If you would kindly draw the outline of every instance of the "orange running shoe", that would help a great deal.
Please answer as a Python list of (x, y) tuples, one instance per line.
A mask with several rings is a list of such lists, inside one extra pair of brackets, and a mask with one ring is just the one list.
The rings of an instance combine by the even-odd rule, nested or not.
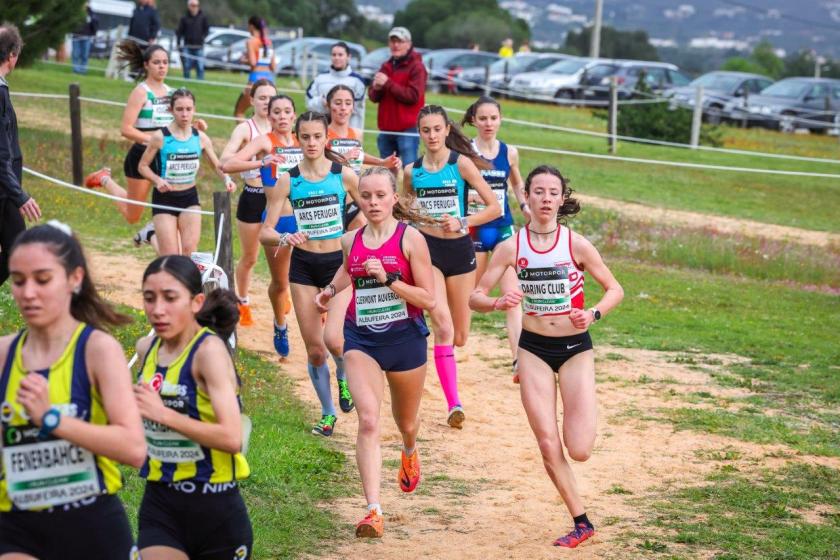
[(109, 167), (104, 167), (99, 170), (92, 173), (86, 176), (84, 183), (86, 187), (91, 189), (103, 186), (103, 179), (107, 177), (109, 180), (111, 175), (111, 171)]
[(401, 453), (401, 467), (398, 474), (398, 482), (401, 490), (406, 493), (413, 492), (420, 481), (421, 475), (419, 454), (416, 448), (411, 456), (407, 457), (404, 449)]
[(366, 538), (380, 538), (383, 536), (384, 528), (384, 523), (383, 516), (375, 509), (371, 509), (365, 517), (356, 526), (356, 536)]
[(239, 324), (244, 327), (249, 327), (254, 325), (254, 323), (251, 312), (249, 304), (240, 303), (238, 306), (240, 317)]

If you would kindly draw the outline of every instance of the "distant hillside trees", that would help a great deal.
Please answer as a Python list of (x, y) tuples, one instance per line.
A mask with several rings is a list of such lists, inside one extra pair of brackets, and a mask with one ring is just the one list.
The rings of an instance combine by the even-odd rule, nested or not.
[[(652, 61), (658, 61), (659, 57), (656, 48), (650, 44), (647, 32), (641, 30), (631, 31), (621, 31), (605, 25), (601, 31), (600, 56), (604, 58), (617, 58)], [(568, 51), (573, 52), (581, 56), (589, 56), (592, 28), (588, 27), (578, 32), (570, 31), (567, 35), (565, 44)]]
[(499, 7), (497, 0), (412, 0), (405, 8), (395, 14), (394, 25), (407, 27), (412, 33), (414, 42), (417, 46), (429, 48), (462, 47), (466, 48), (477, 43), (482, 50), (495, 51), (504, 39), (510, 37), (517, 45), (530, 38), (530, 30), (526, 21), (514, 17), (507, 11)]
[(71, 32), (83, 21), (85, 16), (82, 3), (63, 0), (33, 0), (21, 1), (3, 0), (0, 4), (0, 22), (12, 23), (18, 27), (25, 45), (19, 63), (24, 65), (39, 58), (50, 48), (62, 44), (67, 33)]

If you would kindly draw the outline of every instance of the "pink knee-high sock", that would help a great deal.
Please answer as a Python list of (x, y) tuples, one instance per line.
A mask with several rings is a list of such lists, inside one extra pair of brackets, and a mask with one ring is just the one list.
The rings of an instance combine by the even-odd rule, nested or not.
[(455, 406), (460, 406), (460, 401), (458, 396), (457, 381), (457, 368), (454, 353), (454, 349), (453, 345), (434, 345), (434, 355), (435, 365), (442, 389), (447, 400), (448, 410)]

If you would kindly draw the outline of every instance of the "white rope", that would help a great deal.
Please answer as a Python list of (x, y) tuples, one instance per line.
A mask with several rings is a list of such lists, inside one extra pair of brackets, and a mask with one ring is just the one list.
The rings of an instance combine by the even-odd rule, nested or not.
[(33, 170), (27, 167), (23, 167), (23, 171), (39, 178), (66, 188), (69, 188), (83, 193), (129, 204), (166, 210), (204, 215), (213, 216), (214, 212), (193, 209), (189, 208), (181, 208), (165, 205), (154, 204), (116, 196), (75, 185)]

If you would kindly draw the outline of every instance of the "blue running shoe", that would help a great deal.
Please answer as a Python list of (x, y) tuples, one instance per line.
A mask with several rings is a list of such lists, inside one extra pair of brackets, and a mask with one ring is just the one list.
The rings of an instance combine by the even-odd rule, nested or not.
[(288, 326), (282, 328), (278, 326), (275, 321), (274, 326), (274, 346), (277, 353), (284, 358), (288, 357), (290, 350), (288, 335)]

